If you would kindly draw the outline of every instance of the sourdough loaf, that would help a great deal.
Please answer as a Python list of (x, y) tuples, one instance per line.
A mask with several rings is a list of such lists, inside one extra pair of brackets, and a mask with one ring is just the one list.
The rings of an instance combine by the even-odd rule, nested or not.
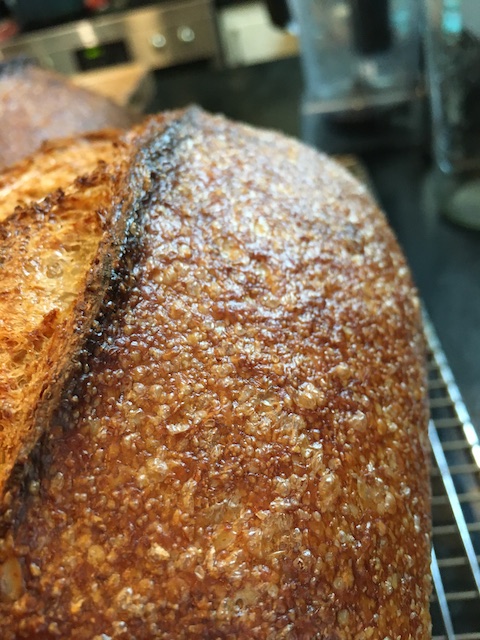
[(358, 640), (429, 639), (429, 499), (426, 391), (419, 303), (405, 261), (384, 218), (365, 189), (330, 159), (289, 139), (192, 110), (173, 121), (160, 138), (153, 198), (143, 207), (141, 242), (124, 255), (124, 276), (111, 285), (100, 320), (82, 356), (82, 372), (68, 385), (41, 452), (48, 465), (34, 483), (0, 549), (0, 634), (2, 638), (148, 639), (153, 638), (240, 638)]

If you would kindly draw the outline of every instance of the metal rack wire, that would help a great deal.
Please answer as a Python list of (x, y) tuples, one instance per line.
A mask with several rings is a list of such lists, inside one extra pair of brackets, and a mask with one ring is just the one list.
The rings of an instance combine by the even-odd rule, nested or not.
[(429, 392), (431, 413), (429, 432), (432, 454), (431, 480), (432, 488), (433, 544), (432, 551), (432, 573), (434, 585), (431, 607), (434, 640), (480, 640), (480, 443), (431, 323), (425, 313), (424, 322), (429, 351), (428, 358)]

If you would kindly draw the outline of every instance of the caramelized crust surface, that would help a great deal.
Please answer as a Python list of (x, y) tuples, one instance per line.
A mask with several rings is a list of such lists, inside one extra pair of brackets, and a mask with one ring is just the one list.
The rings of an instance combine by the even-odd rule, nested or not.
[[(50, 145), (4, 174), (2, 187), (6, 194), (0, 208), (0, 216), (10, 208), (10, 215), (0, 222), (0, 499), (15, 464), (24, 461), (35, 443), (48, 425), (66, 377), (103, 301), (115, 263), (123, 246), (126, 232), (149, 183), (150, 166), (142, 166), (144, 152), (154, 147), (155, 136), (139, 133), (144, 148), (139, 151), (135, 134), (129, 134), (122, 140), (112, 131), (82, 138), (60, 141)], [(34, 197), (45, 197), (44, 201), (12, 210), (14, 203)], [(50, 172), (42, 182), (42, 169), (51, 166)], [(80, 177), (70, 183), (78, 168), (82, 170)], [(53, 186), (56, 190), (47, 196)]]
[(107, 234), (103, 215), (111, 215), (113, 177), (102, 172), (66, 197), (59, 191), (37, 207), (18, 211), (0, 226), (0, 449), (2, 457), (0, 468), (0, 489), (1, 493), (16, 461), (25, 458), (45, 426), (37, 414), (52, 393), (52, 387), (78, 348), (79, 335), (89, 330), (91, 322), (99, 303), (92, 295), (101, 293), (109, 269), (105, 261), (109, 256), (103, 247)]
[(0, 175), (0, 221), (4, 220), (14, 211), (15, 207), (21, 205), (25, 206), (32, 202), (38, 202), (61, 187), (64, 191), (72, 185), (77, 177), (92, 173), (100, 162), (111, 163), (118, 154), (116, 144), (120, 136), (120, 131), (111, 130), (98, 133), (47, 142), (34, 154), (3, 171)]
[(77, 387), (66, 394), (46, 446), (49, 464), (40, 483), (33, 483), (24, 511), (0, 547), (0, 631), (2, 638), (148, 638), (429, 639), (429, 522), (425, 390), (418, 302), (407, 268), (390, 230), (363, 187), (330, 160), (294, 141), (192, 111), (167, 131), (157, 166), (159, 186), (144, 215), (143, 247), (123, 286), (112, 293), (104, 311), (103, 329), (92, 337)]

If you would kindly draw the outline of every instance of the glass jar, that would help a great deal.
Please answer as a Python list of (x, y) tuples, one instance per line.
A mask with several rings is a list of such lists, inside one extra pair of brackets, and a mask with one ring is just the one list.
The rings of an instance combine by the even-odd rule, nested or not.
[(476, 0), (425, 0), (426, 18), (425, 49), (432, 118), (433, 155), (436, 167), (434, 178), (440, 211), (451, 220), (470, 227), (480, 228), (480, 2)]

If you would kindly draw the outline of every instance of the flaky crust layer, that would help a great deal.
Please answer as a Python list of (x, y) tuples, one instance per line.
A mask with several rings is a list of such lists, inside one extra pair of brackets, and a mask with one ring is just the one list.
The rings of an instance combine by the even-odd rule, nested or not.
[(69, 187), (75, 188), (75, 180), (79, 177), (92, 173), (100, 162), (110, 163), (115, 155), (115, 146), (119, 141), (121, 131), (112, 129), (99, 132), (45, 142), (38, 151), (0, 172), (0, 222), (9, 217), (17, 206), (26, 207), (32, 203), (37, 203), (60, 188), (67, 192)]
[[(135, 132), (121, 137), (112, 131), (52, 143), (7, 172), (0, 181), (7, 194), (0, 212), (0, 216), (19, 201), (29, 203), (18, 207), (0, 223), (0, 499), (4, 494), (7, 482), (16, 463), (24, 462), (35, 443), (48, 426), (66, 378), (104, 299), (115, 266), (141, 202), (146, 196), (150, 183), (150, 168), (142, 164), (145, 151), (154, 148), (156, 133), (143, 135), (141, 145)], [(38, 179), (45, 164), (51, 168), (43, 183)], [(29, 202), (34, 192), (41, 202)], [(77, 167), (83, 171), (71, 182)], [(47, 189), (57, 189), (47, 195)]]
[(166, 130), (156, 165), (157, 192), (144, 211), (142, 250), (130, 254), (124, 288), (112, 288), (98, 333), (91, 339), (80, 381), (66, 393), (44, 453), (50, 463), (5, 542), (0, 572), (12, 587), (11, 602), (0, 605), (0, 631), (3, 638), (242, 638), (351, 640), (429, 638), (429, 505), (423, 352), (418, 301), (403, 258), (385, 220), (364, 189), (331, 160), (291, 140), (192, 111)]

